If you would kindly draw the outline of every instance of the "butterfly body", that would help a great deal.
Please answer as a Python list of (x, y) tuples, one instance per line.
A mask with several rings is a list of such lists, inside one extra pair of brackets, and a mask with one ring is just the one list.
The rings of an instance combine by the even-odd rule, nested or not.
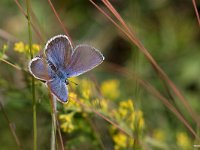
[(32, 75), (37, 79), (45, 81), (51, 92), (62, 102), (67, 102), (68, 98), (68, 93), (67, 86), (65, 86), (69, 84), (68, 78), (77, 76), (82, 74), (92, 69), (102, 63), (104, 59), (103, 55), (96, 49), (88, 45), (79, 45), (75, 48), (73, 50), (73, 48), (70, 41), (67, 36), (63, 35), (57, 35), (49, 40), (46, 45), (44, 51), (44, 55), (38, 56), (32, 59), (29, 64), (29, 70)]

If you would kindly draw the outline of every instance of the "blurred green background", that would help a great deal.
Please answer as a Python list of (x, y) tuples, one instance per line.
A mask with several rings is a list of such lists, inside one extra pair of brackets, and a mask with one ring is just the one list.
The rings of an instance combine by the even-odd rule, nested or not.
[[(84, 43), (92, 45), (101, 51), (105, 56), (105, 63), (88, 74), (82, 75), (79, 79), (90, 79), (90, 75), (95, 76), (100, 87), (104, 81), (115, 80), (120, 83), (117, 87), (120, 94), (114, 103), (118, 104), (120, 102), (127, 99), (132, 99), (136, 110), (142, 110), (145, 124), (139, 140), (150, 149), (192, 149), (195, 139), (192, 135), (178, 119), (162, 103), (145, 90), (133, 80), (124, 77), (124, 76), (111, 71), (106, 67), (107, 63), (116, 64), (138, 74), (140, 78), (148, 81), (158, 89), (163, 95), (167, 96), (166, 90), (156, 75), (150, 64), (136, 46), (129, 42), (122, 33), (93, 6), (89, 1), (83, 0), (73, 0), (59, 1), (53, 0), (53, 4), (66, 28), (75, 46)], [(200, 32), (192, 1), (188, 0), (114, 0), (110, 1), (122, 16), (127, 23), (133, 30), (158, 63), (181, 90), (194, 110), (199, 114), (200, 110), (199, 100), (200, 96)], [(0, 99), (9, 118), (13, 123), (24, 149), (32, 149), (32, 105), (30, 83), (30, 75), (24, 71), (19, 71), (0, 61)], [(27, 20), (17, 6), (14, 0), (0, 0), (0, 47), (2, 52), (5, 43), (8, 47), (6, 54), (6, 59), (15, 64), (27, 70), (27, 64), (30, 59), (25, 53), (19, 53), (14, 50), (14, 44), (19, 41), (28, 44), (28, 35)], [(33, 31), (33, 43), (39, 44), (43, 48), (46, 41), (53, 36), (59, 34), (65, 34), (61, 27), (49, 5), (48, 1), (31, 0), (31, 17), (32, 21), (37, 27), (45, 40), (42, 43)], [(38, 100), (37, 108), (38, 132), (38, 149), (50, 149), (51, 121), (51, 112), (47, 89), (43, 86), (41, 82), (36, 82), (36, 92)], [(86, 132), (82, 128), (71, 133), (62, 132), (65, 144), (68, 149), (103, 149), (100, 145), (95, 143), (94, 135), (90, 131), (89, 127), (85, 127)], [(0, 108), (0, 150), (17, 149), (4, 115)], [(117, 149), (111, 135), (106, 132), (108, 137), (103, 143), (105, 149)], [(196, 125), (182, 106), (180, 102), (176, 102), (182, 113), (196, 130)], [(90, 137), (86, 144), (76, 144), (76, 138), (84, 138), (84, 134), (86, 139)], [(98, 117), (91, 114), (95, 119), (105, 123), (98, 128), (107, 128), (108, 124)], [(79, 111), (74, 118), (81, 118), (84, 125), (84, 118)], [(60, 104), (59, 111), (61, 114), (66, 112)], [(20, 2), (26, 11), (25, 0)], [(118, 149), (133, 149), (129, 147), (122, 147)], [(101, 6), (105, 8), (100, 1), (96, 1)], [(186, 145), (182, 144), (179, 141), (185, 141)], [(137, 149), (145, 149), (142, 145)], [(199, 0), (196, 6), (200, 7)]]

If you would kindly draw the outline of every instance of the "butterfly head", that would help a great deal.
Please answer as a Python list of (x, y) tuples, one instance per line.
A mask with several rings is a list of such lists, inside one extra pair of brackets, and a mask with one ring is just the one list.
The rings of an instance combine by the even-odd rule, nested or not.
[(65, 79), (65, 84), (68, 85), (69, 83), (68, 79)]

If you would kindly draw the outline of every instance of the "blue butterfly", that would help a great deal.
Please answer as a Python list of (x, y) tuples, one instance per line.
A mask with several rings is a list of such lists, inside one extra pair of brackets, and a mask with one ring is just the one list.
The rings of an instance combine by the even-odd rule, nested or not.
[(88, 45), (79, 45), (74, 48), (73, 48), (71, 43), (68, 37), (64, 35), (57, 35), (50, 39), (47, 43), (44, 50), (44, 54), (40, 56), (37, 56), (30, 61), (29, 64), (29, 70), (32, 75), (36, 78), (40, 80), (45, 81), (48, 87), (53, 94), (62, 102), (67, 102), (68, 98), (68, 91), (67, 86), (68, 82), (68, 78), (78, 76), (94, 68), (103, 62), (104, 58), (100, 51)]

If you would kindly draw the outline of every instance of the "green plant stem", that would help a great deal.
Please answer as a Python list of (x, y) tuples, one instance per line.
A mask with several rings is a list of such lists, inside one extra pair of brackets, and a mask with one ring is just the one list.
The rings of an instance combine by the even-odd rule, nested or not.
[(32, 95), (33, 103), (32, 101), (33, 105), (32, 103), (33, 107), (32, 105), (33, 109), (33, 134), (34, 140), (33, 138), (34, 142), (33, 141), (34, 144), (34, 150), (37, 150), (37, 116), (36, 109), (37, 111), (36, 105), (35, 90), (35, 80), (33, 76), (32, 78)]
[[(32, 101), (33, 117), (33, 149), (36, 150), (37, 150), (37, 121), (36, 106), (35, 90), (35, 80), (33, 76), (32, 77)], [(31, 59), (33, 58), (32, 45), (32, 37), (31, 28), (30, 15), (29, 11), (30, 13), (30, 9), (29, 0), (26, 0), (27, 14), (28, 27), (29, 43), (30, 55)]]
[(56, 98), (53, 94), (52, 97), (52, 122), (51, 137), (51, 150), (55, 150), (56, 148), (56, 132), (57, 128), (56, 119), (57, 113), (56, 115), (57, 107), (56, 102)]

